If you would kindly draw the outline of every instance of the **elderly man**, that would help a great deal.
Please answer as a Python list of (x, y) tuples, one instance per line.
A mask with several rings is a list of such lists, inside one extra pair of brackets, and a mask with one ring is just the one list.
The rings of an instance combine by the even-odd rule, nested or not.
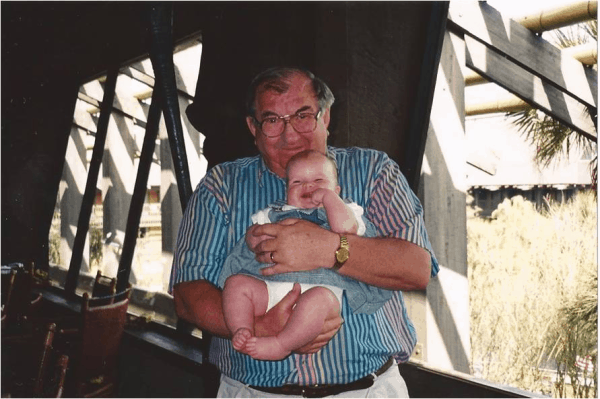
[[(409, 187), (397, 164), (384, 153), (368, 149), (350, 148), (344, 149), (327, 146), (328, 128), (333, 95), (327, 86), (309, 71), (290, 68), (275, 68), (263, 72), (254, 79), (249, 90), (247, 124), (261, 155), (218, 165), (207, 173), (191, 197), (180, 227), (171, 280), (171, 286), (178, 316), (213, 334), (209, 358), (221, 371), (220, 397), (330, 396), (363, 397), (408, 397), (405, 384), (395, 364), (408, 359), (416, 342), (415, 331), (406, 313), (401, 290), (423, 290), (439, 269), (425, 230), (421, 205)], [(265, 263), (263, 274), (268, 275), (326, 267), (364, 283), (396, 291), (392, 298), (375, 314), (353, 314), (345, 302), (340, 317), (328, 320), (320, 336), (310, 344), (280, 361), (260, 361), (235, 351), (230, 343), (231, 333), (225, 325), (221, 304), (221, 288), (216, 283), (228, 252), (244, 234), (258, 261)], [(341, 236), (306, 221), (294, 220), (250, 227), (252, 214), (272, 203), (285, 200), (285, 168), (291, 156), (308, 149), (328, 153), (337, 163), (342, 197), (351, 199), (364, 207), (366, 216), (377, 228), (380, 237), (369, 238), (352, 235)], [(255, 334), (259, 336), (275, 335), (282, 329), (299, 295), (297, 285), (280, 303), (264, 315), (256, 316)]]

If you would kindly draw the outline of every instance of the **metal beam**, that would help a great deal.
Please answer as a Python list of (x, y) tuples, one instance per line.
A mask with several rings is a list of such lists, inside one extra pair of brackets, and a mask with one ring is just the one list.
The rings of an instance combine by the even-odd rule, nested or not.
[(130, 204), (123, 246), (117, 274), (117, 283), (116, 288), (117, 292), (122, 292), (126, 290), (129, 280), (137, 239), (138, 231), (144, 204), (150, 170), (152, 164), (155, 145), (158, 134), (161, 114), (159, 91), (154, 91), (148, 115), (148, 121), (138, 167), (134, 189)]
[[(112, 111), (116, 113), (120, 114), (125, 117), (129, 118), (133, 120), (135, 124), (141, 126), (142, 128), (146, 128), (146, 121), (140, 119), (126, 112), (117, 106), (120, 102), (117, 101), (113, 106)], [(99, 109), (100, 107), (100, 102), (92, 97), (80, 91), (78, 94), (78, 99), (79, 99)]]
[(105, 85), (104, 96), (101, 106), (101, 110), (92, 157), (89, 167), (86, 185), (81, 206), (69, 269), (67, 275), (65, 285), (65, 292), (69, 294), (74, 294), (77, 287), (77, 283), (83, 258), (83, 253), (89, 226), (93, 204), (96, 194), (96, 189), (98, 177), (104, 151), (110, 116), (112, 109), (118, 72), (116, 67), (108, 73)]
[(184, 141), (182, 124), (178, 101), (173, 59), (172, 24), (173, 12), (171, 3), (156, 2), (150, 5), (151, 39), (151, 45), (150, 56), (158, 84), (157, 89), (161, 92), (162, 108), (167, 129), (182, 209), (185, 210), (193, 190), (191, 186), (189, 169)]

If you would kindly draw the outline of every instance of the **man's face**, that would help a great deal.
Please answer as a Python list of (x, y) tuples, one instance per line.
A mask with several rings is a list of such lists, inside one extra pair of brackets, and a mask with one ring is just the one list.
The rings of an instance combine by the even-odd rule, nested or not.
[(312, 156), (301, 160), (295, 160), (288, 169), (287, 178), (287, 204), (302, 208), (312, 208), (315, 206), (312, 200), (312, 193), (321, 188), (325, 188), (333, 191), (339, 194), (340, 188), (337, 183), (335, 166), (323, 157)]
[[(305, 150), (312, 149), (326, 154), (327, 140), (327, 130), (330, 115), (328, 108), (318, 120), (315, 130), (311, 133), (297, 133), (290, 123), (286, 123), (284, 130), (280, 136), (272, 138), (267, 137), (260, 131), (260, 127), (256, 125), (251, 117), (247, 117), (247, 124), (254, 137), (258, 149), (270, 170), (281, 177), (285, 177), (285, 169), (290, 158), (296, 154)], [(318, 113), (318, 102), (310, 81), (305, 75), (297, 73), (289, 78), (290, 88), (284, 93), (279, 93), (273, 90), (258, 90), (255, 106), (256, 110), (255, 117), (259, 122), (269, 116), (277, 116), (292, 115), (300, 111)]]

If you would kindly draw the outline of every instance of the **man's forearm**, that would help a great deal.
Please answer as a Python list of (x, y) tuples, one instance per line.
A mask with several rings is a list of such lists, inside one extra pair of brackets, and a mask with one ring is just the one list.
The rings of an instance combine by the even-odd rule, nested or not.
[(174, 300), (176, 312), (179, 317), (195, 325), (202, 330), (209, 332), (214, 335), (226, 338), (231, 338), (230, 333), (225, 323), (222, 308), (222, 292), (215, 286), (204, 280), (199, 280), (177, 284), (174, 288)]
[(338, 273), (375, 286), (388, 289), (408, 291), (424, 289), (429, 281), (431, 270), (431, 260), (429, 252), (413, 243), (398, 238), (370, 238), (349, 235), (350, 257)]
[[(428, 284), (431, 271), (431, 258), (428, 251), (403, 239), (382, 237), (372, 238), (362, 237), (355, 235), (348, 235), (350, 257), (339, 271), (339, 273), (371, 285), (393, 290), (423, 290)], [(310, 222), (297, 220), (287, 226), (282, 223), (259, 226), (255, 232), (259, 236), (265, 233), (275, 239), (264, 240), (256, 246), (257, 260), (263, 263), (270, 263), (270, 253), (275, 253), (276, 264), (264, 268), (260, 271), (265, 275), (310, 270), (320, 267), (332, 267), (335, 262), (335, 253), (340, 244), (340, 238), (338, 234), (322, 228)]]

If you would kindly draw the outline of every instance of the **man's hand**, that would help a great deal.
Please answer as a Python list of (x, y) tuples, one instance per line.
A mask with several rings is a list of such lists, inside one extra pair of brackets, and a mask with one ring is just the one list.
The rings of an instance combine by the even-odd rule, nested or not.
[(254, 235), (267, 235), (274, 238), (261, 241), (255, 248), (256, 259), (263, 263), (274, 263), (274, 265), (261, 270), (263, 275), (270, 275), (289, 272), (313, 270), (322, 267), (331, 267), (334, 263), (334, 254), (339, 245), (339, 239), (338, 235), (311, 222), (297, 219), (287, 219), (280, 222), (258, 226), (254, 231)]
[[(283, 329), (291, 314), (295, 303), (300, 295), (301, 292), (299, 283), (295, 283), (292, 290), (276, 305), (264, 315), (255, 318), (255, 335), (258, 337), (275, 336)], [(332, 337), (337, 333), (343, 322), (342, 316), (338, 316), (327, 319), (321, 332), (312, 342), (295, 351), (296, 353), (305, 354), (316, 353), (331, 340)]]
[(255, 317), (255, 336), (260, 337), (275, 336), (281, 331), (287, 322), (292, 312), (293, 308), (301, 293), (300, 285), (295, 283), (292, 290), (276, 305), (263, 315)]
[(341, 316), (337, 315), (338, 316), (326, 319), (321, 333), (312, 342), (294, 351), (296, 353), (303, 354), (307, 354), (316, 353), (332, 339), (341, 327), (343, 320)]
[(274, 238), (275, 237), (264, 234), (256, 234), (256, 229), (261, 226), (256, 224), (248, 228), (245, 235), (246, 243), (250, 250), (256, 253), (256, 249), (257, 245), (266, 240)]

